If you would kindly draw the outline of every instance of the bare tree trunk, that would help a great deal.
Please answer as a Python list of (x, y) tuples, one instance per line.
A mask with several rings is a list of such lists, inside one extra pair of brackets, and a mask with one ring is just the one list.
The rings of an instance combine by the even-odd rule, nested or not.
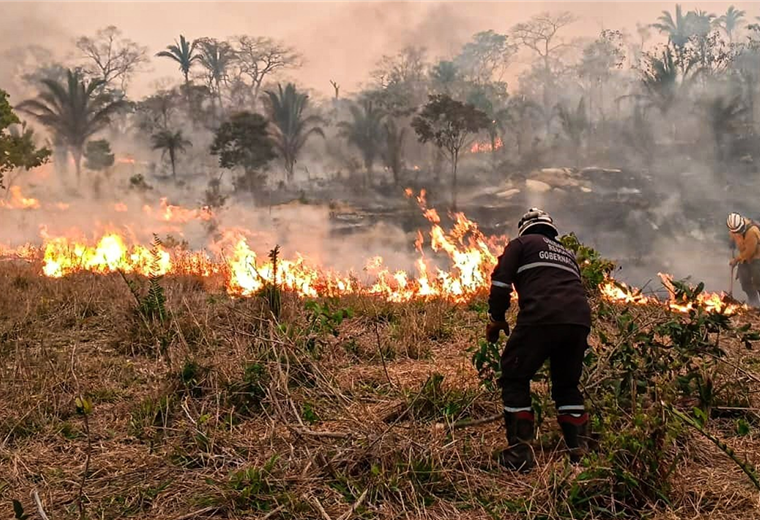
[(453, 174), (452, 183), (452, 211), (457, 212), (457, 170), (458, 154), (458, 150), (452, 151), (452, 176)]
[(81, 176), (81, 170), (82, 148), (73, 148), (71, 152), (74, 159), (77, 183), (78, 188), (80, 186)]
[(173, 180), (174, 180), (176, 184), (176, 169), (175, 164), (176, 160), (175, 156), (175, 152), (173, 148), (169, 148), (170, 163), (171, 162)]

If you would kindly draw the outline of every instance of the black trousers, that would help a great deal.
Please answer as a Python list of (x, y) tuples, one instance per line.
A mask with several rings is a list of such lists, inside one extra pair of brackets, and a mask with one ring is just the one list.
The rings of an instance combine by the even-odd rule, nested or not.
[(515, 411), (531, 407), (530, 381), (546, 360), (550, 359), (551, 388), (552, 397), (558, 410), (561, 407), (576, 409), (583, 406), (584, 400), (578, 387), (583, 365), (584, 353), (588, 346), (587, 340), (589, 328), (578, 325), (522, 326), (518, 325), (511, 334), (501, 358), (501, 366), (502, 374), (499, 381), (501, 387), (504, 406), (506, 411)]
[(760, 260), (753, 260), (752, 262), (740, 263), (737, 266), (737, 274), (743, 291), (748, 295), (749, 303), (752, 304), (756, 304), (758, 299), (758, 292), (760, 289)]

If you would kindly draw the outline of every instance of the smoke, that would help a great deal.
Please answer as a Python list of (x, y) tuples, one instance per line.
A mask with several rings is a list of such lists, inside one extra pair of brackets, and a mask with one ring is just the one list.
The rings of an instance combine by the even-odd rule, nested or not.
[[(50, 164), (20, 178), (22, 194), (40, 200), (40, 210), (0, 209), (4, 223), (0, 236), (2, 245), (40, 241), (42, 234), (74, 236), (91, 239), (111, 230), (126, 231), (134, 240), (145, 244), (154, 233), (187, 241), (193, 249), (211, 248), (226, 231), (246, 234), (253, 249), (262, 253), (279, 243), (286, 258), (301, 254), (317, 264), (341, 271), (360, 270), (371, 256), (381, 255), (392, 268), (410, 269), (415, 255), (410, 247), (415, 238), (404, 223), (374, 222), (371, 209), (395, 208), (390, 190), (358, 194), (347, 186), (326, 184), (322, 180), (362, 173), (357, 150), (338, 137), (334, 124), (348, 117), (344, 106), (333, 106), (330, 79), (340, 83), (342, 101), (367, 85), (378, 60), (411, 45), (426, 48), (429, 62), (453, 58), (475, 32), (492, 29), (501, 32), (543, 10), (571, 10), (579, 19), (562, 33), (567, 42), (597, 38), (601, 28), (622, 28), (635, 36), (636, 23), (652, 23), (670, 3), (623, 4), (471, 3), (333, 3), (299, 4), (297, 9), (283, 3), (229, 4), (191, 3), (179, 4), (5, 4), (0, 26), (0, 86), (10, 92), (14, 103), (36, 94), (23, 75), (52, 62), (79, 63), (73, 44), (75, 38), (113, 23), (123, 30), (125, 36), (149, 47), (151, 56), (182, 34), (192, 39), (201, 36), (224, 38), (239, 34), (273, 37), (297, 48), (305, 55), (305, 66), (270, 79), (275, 81), (293, 78), (301, 88), (315, 91), (311, 101), (316, 112), (331, 118), (326, 140), (311, 138), (299, 160), (296, 175), (306, 199), (327, 202), (345, 198), (353, 200), (358, 209), (344, 212), (356, 221), (340, 221), (326, 204), (293, 204), (253, 209), (245, 196), (231, 196), (225, 208), (215, 211), (214, 228), (200, 216), (181, 223), (163, 218), (168, 204), (193, 212), (204, 204), (203, 193), (209, 180), (219, 175), (216, 159), (207, 154), (212, 135), (181, 120), (181, 127), (194, 146), (180, 159), (180, 186), (166, 180), (168, 169), (159, 152), (151, 151), (148, 137), (123, 124), (107, 134), (119, 162), (110, 176), (86, 172), (79, 189), (72, 175), (60, 176)], [(469, 177), (472, 202), (480, 194), (520, 190), (503, 202), (505, 211), (483, 222), (483, 228), (514, 229), (512, 224), (527, 207), (540, 206), (556, 215), (562, 231), (572, 231), (606, 255), (620, 260), (622, 279), (641, 286), (661, 271), (705, 281), (712, 290), (727, 289), (729, 256), (723, 223), (725, 214), (733, 210), (760, 217), (753, 202), (760, 194), (753, 185), (726, 182), (746, 172), (716, 170), (713, 133), (695, 105), (670, 117), (648, 116), (652, 141), (642, 153), (614, 126), (607, 156), (589, 157), (584, 165), (621, 170), (638, 178), (638, 184), (615, 179), (609, 189), (587, 180), (574, 187), (542, 182), (537, 171), (546, 167), (565, 168), (576, 163), (571, 150), (553, 145), (557, 138), (530, 127), (538, 142), (525, 141), (537, 158), (534, 165), (516, 164), (514, 146), (502, 156), (498, 172), (483, 160), (463, 158), (462, 177)], [(171, 78), (175, 86), (182, 81), (172, 61), (153, 58), (149, 69), (136, 75), (128, 93), (135, 101), (154, 93), (157, 78)], [(416, 163), (407, 165), (408, 180), (421, 187), (433, 177), (432, 164), (410, 136), (407, 153)], [(557, 99), (573, 108), (587, 92), (574, 68), (561, 77), (564, 86)], [(603, 102), (613, 118), (627, 107), (620, 99), (639, 78), (632, 69), (620, 82), (620, 92), (607, 92)], [(506, 76), (511, 96), (528, 86), (518, 84), (517, 75), (532, 64), (536, 57), (524, 51)], [(131, 176), (143, 173), (154, 189), (142, 194), (128, 189)], [(703, 92), (705, 98), (730, 96), (731, 92), (719, 85)], [(391, 180), (378, 161), (374, 182), (382, 186)], [(717, 14), (725, 10), (725, 3), (699, 6)], [(223, 186), (228, 195), (232, 190), (231, 173), (224, 173)], [(281, 167), (274, 165), (272, 189), (282, 177)], [(474, 213), (483, 209), (463, 198), (462, 204)], [(656, 33), (646, 48), (665, 40)], [(754, 16), (755, 6), (735, 4)], [(577, 59), (581, 53), (577, 48), (566, 59)], [(100, 178), (98, 190), (93, 189), (95, 176)], [(672, 136), (674, 121), (680, 134)], [(562, 134), (557, 123), (551, 133)], [(421, 169), (428, 177), (413, 175)]]

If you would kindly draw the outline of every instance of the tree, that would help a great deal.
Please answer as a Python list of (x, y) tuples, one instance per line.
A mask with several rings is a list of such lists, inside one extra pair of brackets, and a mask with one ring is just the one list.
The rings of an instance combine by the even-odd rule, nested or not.
[(669, 11), (662, 11), (662, 15), (658, 19), (657, 23), (652, 24), (652, 27), (656, 28), (662, 33), (668, 36), (669, 42), (675, 47), (677, 55), (683, 50), (692, 34), (692, 31), (689, 20), (689, 15), (684, 15), (680, 4), (676, 4), (675, 9), (675, 17)]
[(579, 164), (583, 146), (583, 139), (589, 128), (589, 124), (584, 103), (584, 98), (581, 98), (575, 110), (571, 110), (561, 103), (557, 105), (556, 109), (564, 132), (571, 142), (572, 147), (576, 160), (576, 168)]
[(21, 131), (15, 130), (21, 122), (13, 111), (8, 100), (8, 94), (0, 88), (0, 187), (4, 187), (3, 180), (5, 174), (21, 168), (27, 170), (44, 164), (48, 159), (51, 153), (48, 148), (36, 148), (34, 140), (34, 132), (23, 125)]
[(238, 189), (244, 189), (249, 192), (256, 201), (264, 182), (264, 177), (262, 171), (276, 156), (273, 145), (269, 137), (268, 128), (268, 122), (262, 115), (249, 112), (241, 112), (234, 115), (227, 121), (222, 124), (216, 132), (210, 150), (210, 154), (219, 156), (219, 167), (230, 169), (241, 168), (244, 174), (238, 177), (235, 184)]
[(568, 12), (563, 12), (558, 14), (543, 13), (535, 16), (528, 22), (515, 25), (511, 30), (513, 38), (518, 42), (535, 53), (539, 59), (537, 66), (538, 75), (543, 86), (542, 93), (546, 129), (548, 134), (551, 123), (552, 91), (554, 90), (555, 70), (560, 66), (559, 57), (563, 50), (567, 48), (568, 44), (560, 40), (558, 34), (562, 29), (576, 21), (575, 16)]
[(511, 58), (517, 50), (517, 46), (510, 43), (507, 35), (499, 34), (491, 30), (476, 33), (470, 42), (466, 43), (458, 56), (454, 59), (454, 63), (465, 79), (470, 82), (480, 85), (493, 81), (501, 81)]
[(430, 77), (432, 84), (432, 89), (437, 93), (444, 94), (452, 96), (457, 84), (460, 80), (459, 70), (453, 61), (440, 60), (436, 65), (431, 68)]
[(673, 53), (670, 48), (666, 48), (663, 52), (661, 57), (649, 56), (647, 68), (643, 70), (641, 80), (646, 100), (646, 108), (655, 107), (665, 118), (678, 99), (679, 79), (678, 68)]
[(506, 90), (506, 86), (502, 83), (488, 83), (490, 84), (477, 85), (472, 89), (467, 98), (467, 102), (471, 104), (484, 113), (485, 113), (489, 120), (487, 131), (489, 136), (492, 156), (497, 149), (497, 140), (499, 137), (499, 133), (505, 131), (508, 117), (508, 111), (507, 107), (508, 97)]
[(385, 99), (384, 108), (395, 114), (408, 113), (412, 111), (424, 101), (428, 88), (427, 82), (428, 78), (426, 59), (426, 48), (410, 46), (404, 48), (397, 54), (393, 56), (386, 55), (382, 57), (372, 75)]
[(111, 150), (110, 142), (102, 138), (101, 140), (89, 141), (86, 146), (84, 153), (85, 159), (85, 167), (93, 171), (104, 171), (114, 165), (115, 157)]
[(420, 142), (425, 143), (431, 141), (440, 149), (446, 151), (452, 166), (452, 208), (455, 212), (457, 208), (457, 169), (460, 152), (467, 142), (470, 136), (488, 127), (489, 121), (487, 115), (470, 104), (464, 104), (445, 95), (432, 95), (422, 110), (412, 121), (412, 126), (417, 134)]
[(351, 104), (349, 108), (352, 120), (340, 122), (338, 126), (340, 135), (360, 151), (365, 168), (365, 186), (369, 185), (373, 166), (376, 159), (381, 155), (384, 137), (383, 117), (384, 113), (378, 107), (376, 103), (369, 99), (364, 99), (358, 104)]
[(302, 59), (301, 55), (292, 48), (268, 38), (260, 37), (239, 36), (234, 39), (234, 48), (239, 76), (247, 77), (250, 82), (254, 103), (258, 100), (261, 87), (265, 79), (279, 71), (300, 66)]
[(619, 31), (603, 30), (599, 37), (593, 42), (584, 47), (583, 54), (579, 68), (579, 76), (588, 82), (589, 100), (589, 112), (592, 118), (594, 113), (592, 102), (595, 96), (597, 97), (597, 110), (604, 121), (604, 99), (605, 87), (614, 71), (622, 67), (625, 56), (623, 41), (623, 35)]
[(127, 106), (124, 100), (115, 100), (111, 95), (100, 90), (105, 82), (101, 79), (88, 82), (81, 77), (80, 73), (68, 70), (66, 83), (62, 84), (53, 80), (42, 80), (43, 90), (36, 99), (26, 100), (16, 108), (26, 113), (48, 128), (56, 144), (63, 146), (72, 154), (75, 164), (78, 184), (81, 177), (81, 160), (85, 144), (89, 137), (106, 127), (115, 113)]
[(142, 131), (150, 135), (170, 127), (172, 123), (172, 119), (176, 108), (179, 104), (179, 96), (178, 91), (174, 90), (161, 90), (139, 102), (134, 107), (137, 127)]
[(218, 102), (218, 106), (221, 113), (224, 112), (221, 93), (222, 84), (227, 82), (229, 68), (236, 58), (236, 55), (229, 43), (211, 38), (203, 38), (198, 41), (200, 53), (198, 60), (206, 71), (207, 85), (215, 95)]
[(142, 64), (147, 62), (147, 48), (139, 45), (133, 41), (122, 37), (121, 31), (116, 26), (109, 26), (98, 31), (93, 38), (84, 36), (77, 39), (76, 45), (88, 61), (84, 68), (85, 72), (92, 77), (102, 79), (101, 87), (113, 87), (118, 80), (118, 88), (124, 92), (131, 77), (139, 68)]
[(179, 65), (179, 69), (182, 73), (184, 77), (184, 81), (187, 86), (190, 82), (189, 75), (193, 64), (200, 60), (200, 56), (195, 52), (198, 42), (194, 40), (190, 42), (180, 33), (180, 39), (172, 45), (167, 46), (166, 50), (160, 52), (155, 55), (158, 57), (162, 57), (170, 59), (174, 61)]
[(383, 152), (383, 157), (385, 165), (391, 170), (393, 176), (394, 186), (398, 186), (403, 165), (404, 146), (407, 128), (399, 126), (393, 118), (388, 117), (384, 123), (385, 145)]
[(272, 131), (274, 144), (284, 162), (288, 181), (292, 183), (294, 176), (294, 169), (299, 153), (311, 135), (321, 135), (324, 139), (324, 132), (319, 125), (324, 123), (321, 117), (314, 115), (306, 115), (308, 104), (308, 95), (297, 91), (294, 84), (288, 83), (284, 89), (278, 84), (278, 92), (266, 91), (268, 113), (272, 123)]
[(173, 131), (165, 129), (151, 136), (152, 146), (152, 150), (162, 150), (162, 157), (168, 154), (171, 165), (173, 178), (176, 183), (176, 164), (177, 154), (185, 151), (187, 147), (191, 147), (192, 143), (189, 140), (185, 139), (181, 130)]

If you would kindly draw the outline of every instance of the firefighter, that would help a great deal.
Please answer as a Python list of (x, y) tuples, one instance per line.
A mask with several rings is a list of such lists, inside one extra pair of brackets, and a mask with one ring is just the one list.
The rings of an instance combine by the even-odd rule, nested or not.
[[(575, 256), (557, 241), (558, 232), (549, 213), (533, 207), (519, 221), (517, 238), (509, 242), (493, 271), (489, 299), (489, 323), (486, 329), (487, 341), (497, 343), (501, 329), (510, 337), (500, 359), (501, 373), (499, 383), (501, 387), (508, 447), (498, 455), (500, 463), (513, 470), (529, 471), (535, 464), (530, 442), (534, 439), (534, 414), (531, 404), (530, 381), (546, 360), (550, 360), (552, 394), (557, 410), (557, 417), (572, 462), (577, 463), (588, 448), (589, 418), (584, 406), (584, 400), (578, 387), (591, 323), (591, 312)], [(519, 311), (514, 330), (510, 336), (505, 314), (509, 307), (513, 286), (518, 296)]]
[(756, 223), (736, 213), (730, 213), (726, 222), (731, 236), (738, 249), (738, 255), (731, 259), (730, 263), (732, 267), (737, 266), (737, 275), (743, 291), (747, 294), (749, 306), (760, 307), (760, 299), (758, 291), (760, 290), (760, 229)]

